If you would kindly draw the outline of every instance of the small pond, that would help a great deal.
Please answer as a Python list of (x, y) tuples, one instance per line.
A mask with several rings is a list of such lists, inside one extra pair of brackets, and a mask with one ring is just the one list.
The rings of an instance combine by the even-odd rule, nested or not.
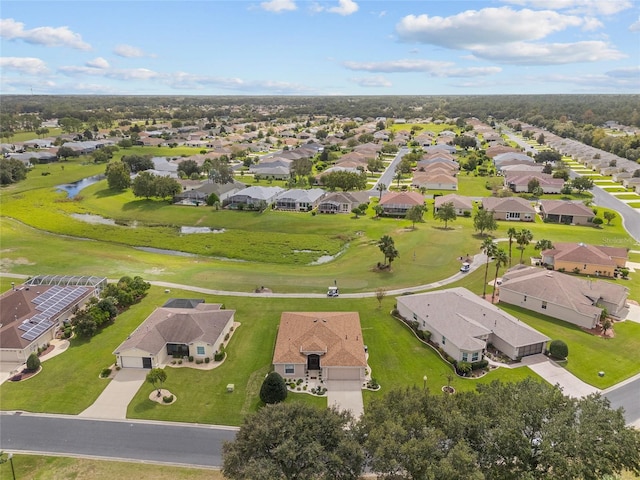
[(100, 174), (82, 179), (76, 182), (56, 186), (57, 191), (62, 191), (66, 192), (69, 198), (74, 198), (81, 190), (106, 178), (104, 174)]
[(226, 229), (213, 229), (209, 227), (192, 227), (182, 226), (180, 230), (180, 234), (191, 234), (212, 233), (216, 234), (219, 233), (224, 233)]

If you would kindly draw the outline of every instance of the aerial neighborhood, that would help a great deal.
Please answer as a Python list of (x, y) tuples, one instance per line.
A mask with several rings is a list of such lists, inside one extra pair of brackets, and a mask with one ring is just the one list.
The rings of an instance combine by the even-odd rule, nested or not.
[[(614, 405), (618, 423), (632, 431), (640, 425), (640, 414), (612, 392), (640, 375), (635, 357), (640, 336), (640, 181), (637, 161), (559, 134), (567, 119), (551, 124), (531, 115), (495, 117), (483, 102), (442, 112), (397, 101), (393, 115), (364, 100), (357, 108), (305, 99), (268, 102), (204, 98), (188, 107), (179, 99), (163, 99), (135, 109), (99, 100), (86, 121), (72, 115), (28, 117), (37, 129), (2, 129), (2, 256), (0, 268), (0, 405), (3, 410), (64, 414), (118, 421), (130, 419), (238, 426), (271, 405), (343, 413), (367, 426), (390, 391), (463, 402), (466, 396), (501, 388), (532, 388), (528, 381), (559, 389), (574, 402), (589, 402), (603, 394)], [(619, 139), (604, 113), (599, 124), (589, 126)], [(66, 97), (59, 97), (46, 112), (69, 112)], [(27, 115), (11, 104), (13, 125)], [(59, 381), (72, 371), (67, 389)], [(37, 400), (46, 389), (47, 403)]]

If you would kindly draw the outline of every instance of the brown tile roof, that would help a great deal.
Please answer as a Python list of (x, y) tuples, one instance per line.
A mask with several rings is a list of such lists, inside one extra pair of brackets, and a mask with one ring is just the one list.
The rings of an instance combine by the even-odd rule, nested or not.
[(322, 355), (321, 363), (325, 366), (366, 366), (366, 360), (358, 312), (283, 312), (282, 314), (274, 351), (273, 364), (290, 363), (306, 363), (306, 354), (317, 353)]
[(553, 249), (546, 250), (542, 252), (542, 256), (550, 256), (554, 257), (555, 261), (563, 261), (610, 266), (614, 267), (618, 264), (611, 257), (623, 258), (627, 259), (627, 250), (623, 248), (596, 246), (580, 243), (555, 243)]
[(540, 209), (546, 214), (563, 215), (575, 215), (593, 217), (594, 215), (592, 210), (584, 205), (583, 203), (579, 202), (560, 200), (540, 200)]
[(435, 197), (435, 208), (440, 208), (444, 204), (449, 202), (453, 203), (455, 208), (460, 209), (466, 209), (470, 210), (473, 208), (473, 204), (471, 198), (455, 194), (450, 194), (446, 195)]
[(497, 155), (504, 153), (513, 152), (520, 152), (522, 151), (511, 147), (499, 145), (495, 145), (497, 146), (493, 146), (486, 149), (486, 155), (491, 158), (493, 158)]
[(507, 197), (503, 198), (493, 197), (487, 197), (482, 199), (483, 208), (491, 211), (502, 212), (524, 212), (534, 214), (536, 213), (530, 202), (519, 197)]
[(417, 192), (388, 192), (383, 194), (382, 198), (379, 203), (381, 205), (420, 205), (424, 204), (424, 196)]
[(194, 308), (166, 308), (162, 307), (155, 310), (113, 353), (116, 354), (127, 349), (136, 348), (151, 354), (156, 354), (168, 343), (175, 343), (188, 344), (197, 341), (213, 344), (217, 341), (229, 321), (235, 314), (235, 310), (221, 310), (219, 304), (212, 304), (200, 303)]

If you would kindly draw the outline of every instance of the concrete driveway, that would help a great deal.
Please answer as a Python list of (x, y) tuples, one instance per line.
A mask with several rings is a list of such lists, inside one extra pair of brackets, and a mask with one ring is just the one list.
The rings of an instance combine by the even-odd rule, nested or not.
[(25, 365), (22, 363), (2, 362), (0, 365), (0, 385), (6, 381), (20, 368)]
[(144, 382), (149, 371), (148, 369), (127, 368), (116, 372), (114, 377), (109, 384), (95, 402), (85, 410), (78, 415), (81, 417), (107, 419), (125, 419), (128, 405)]
[(530, 357), (525, 357), (523, 361), (530, 359), (530, 363), (528, 362), (527, 366), (551, 384), (560, 386), (564, 394), (574, 398), (580, 398), (590, 394), (600, 392), (600, 390), (580, 380), (565, 369), (542, 355), (538, 355)]
[(334, 406), (341, 410), (350, 410), (355, 419), (359, 418), (364, 412), (362, 392), (362, 385), (360, 381), (345, 381), (335, 380), (327, 382), (328, 407)]
[(632, 304), (630, 302), (629, 307), (629, 312), (628, 312), (626, 320), (632, 321), (635, 322), (640, 323), (640, 305)]

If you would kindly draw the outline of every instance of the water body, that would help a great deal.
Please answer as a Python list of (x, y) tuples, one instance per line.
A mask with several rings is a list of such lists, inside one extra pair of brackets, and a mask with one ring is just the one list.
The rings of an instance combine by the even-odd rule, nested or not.
[(66, 192), (69, 198), (74, 198), (81, 190), (106, 178), (105, 174), (101, 174), (82, 179), (76, 182), (56, 186), (57, 191), (62, 191)]
[(151, 247), (134, 247), (135, 249), (151, 253), (165, 254), (168, 255), (184, 257), (195, 257), (198, 255), (191, 253), (185, 252), (166, 249), (163, 249)]
[(99, 215), (89, 214), (80, 214), (74, 213), (70, 215), (70, 216), (78, 220), (88, 223), (93, 224), (112, 225), (116, 225), (115, 220), (106, 218)]
[(190, 234), (213, 233), (215, 234), (220, 233), (225, 233), (225, 228), (219, 229), (213, 229), (209, 227), (192, 227), (182, 226), (180, 230), (180, 234)]
[(311, 266), (325, 264), (334, 260), (341, 255), (348, 249), (349, 245), (348, 243), (343, 249), (336, 254), (334, 255), (323, 255), (319, 257), (314, 261), (308, 264)]

